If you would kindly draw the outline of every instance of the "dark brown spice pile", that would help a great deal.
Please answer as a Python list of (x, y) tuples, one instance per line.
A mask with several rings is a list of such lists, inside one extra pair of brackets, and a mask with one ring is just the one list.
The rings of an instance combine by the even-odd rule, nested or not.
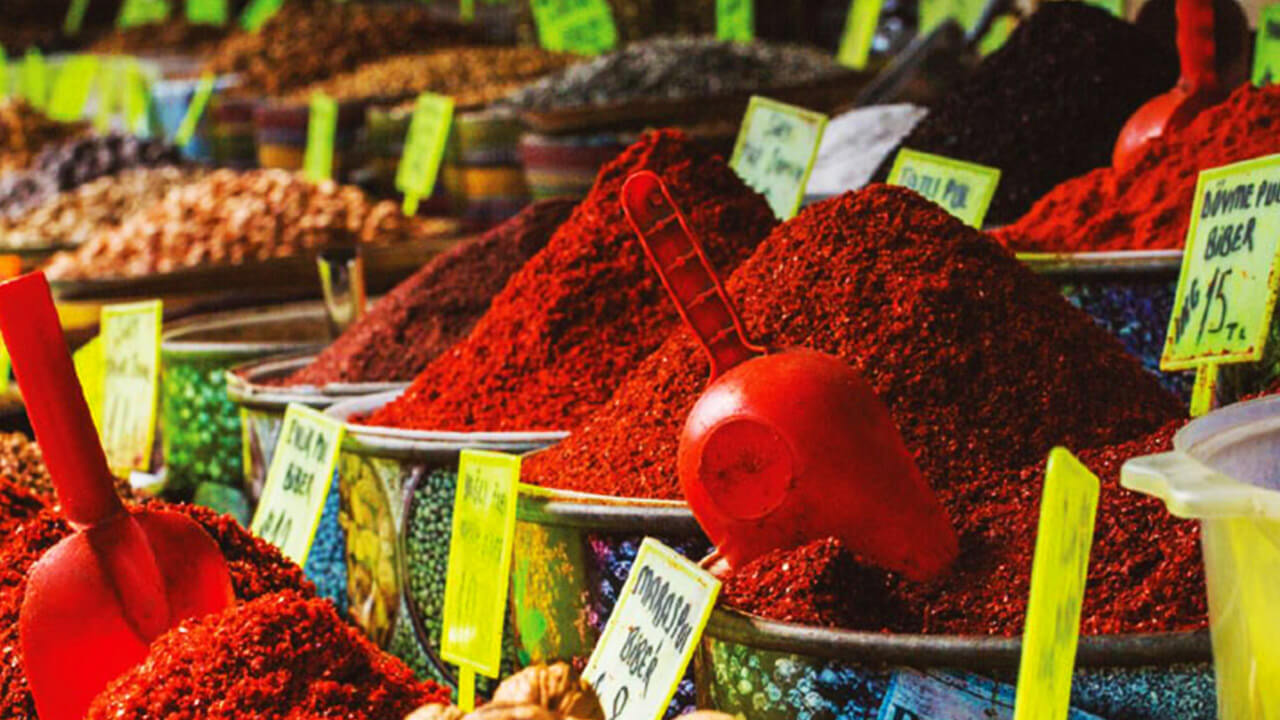
[(426, 265), (380, 300), (310, 364), (287, 379), (286, 385), (310, 384), (409, 381), (430, 362), (468, 333), (512, 274), (541, 249), (574, 208), (571, 200), (548, 200), (533, 205), (501, 225), (476, 238), (465, 241)]

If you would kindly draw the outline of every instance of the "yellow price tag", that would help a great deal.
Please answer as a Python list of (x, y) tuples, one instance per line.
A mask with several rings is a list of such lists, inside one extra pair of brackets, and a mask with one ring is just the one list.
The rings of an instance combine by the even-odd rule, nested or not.
[(10, 83), (10, 76), (9, 65), (7, 55), (2, 44), (0, 44), (0, 97), (9, 97), (12, 93), (12, 89)]
[(93, 83), (98, 74), (99, 61), (94, 55), (76, 55), (65, 61), (59, 71), (54, 83), (48, 109), (49, 116), (59, 121), (68, 122), (78, 121), (84, 115), (85, 107), (93, 87)]
[(612, 12), (606, 0), (531, 0), (531, 8), (541, 46), (547, 50), (569, 52), (586, 55), (594, 55), (613, 50), (618, 44), (619, 39)]
[(792, 218), (800, 206), (827, 121), (826, 115), (754, 95), (750, 100), (729, 164), (746, 184), (764, 196), (776, 216), (784, 220)]
[(877, 29), (882, 8), (883, 0), (852, 0), (846, 18), (842, 36), (837, 54), (837, 61), (846, 66), (859, 70), (866, 69), (873, 40)]
[(459, 706), (466, 712), (474, 708), (474, 677), (476, 673), (495, 678), (499, 672), (516, 512), (517, 491), (521, 462), (518, 456), (486, 451), (465, 450), (461, 452), (452, 521), (442, 620), (441, 658), (460, 667)]
[(331, 486), (344, 432), (344, 425), (339, 421), (311, 408), (298, 404), (289, 404), (259, 502), (250, 526), (253, 533), (276, 546), (287, 557), (301, 566), (305, 566)]
[(609, 720), (660, 720), (665, 714), (699, 642), (720, 590), (720, 581), (690, 561), (653, 538), (645, 538), (613, 611), (584, 671), (584, 676), (596, 692)]
[(38, 48), (29, 48), (25, 53), (21, 70), (21, 78), (23, 95), (31, 105), (42, 110), (47, 106), (48, 98), (48, 69), (44, 58)]
[(1049, 453), (1039, 518), (1013, 720), (1066, 720), (1070, 709), (1070, 694), (1080, 627), (1080, 620), (1100, 489), (1099, 480), (1068, 451), (1059, 447)]
[(101, 438), (102, 426), (101, 420), (103, 404), (104, 368), (101, 335), (96, 335), (73, 353), (73, 364), (93, 420)]
[(416, 215), (420, 198), (430, 197), (434, 190), (445, 151), (453, 116), (454, 102), (451, 97), (432, 93), (423, 93), (418, 96), (407, 134), (401, 159), (396, 174), (396, 187), (405, 195), (403, 207), (404, 214), (408, 216)]
[(1252, 84), (1260, 87), (1276, 81), (1280, 76), (1280, 3), (1275, 3), (1262, 8), (1255, 40), (1254, 60), (1252, 71)]
[(314, 183), (332, 179), (333, 169), (334, 145), (337, 127), (338, 109), (336, 101), (323, 93), (316, 92), (312, 95), (310, 101), (310, 110), (304, 159), (304, 175)]
[(174, 139), (175, 146), (183, 147), (190, 143), (194, 136), (204, 112), (214, 91), (215, 83), (215, 78), (213, 74), (207, 72), (202, 74), (192, 98), (176, 131)]
[(127, 477), (132, 470), (149, 471), (154, 437), (158, 391), (160, 338), (162, 326), (162, 301), (156, 300), (143, 302), (104, 306), (101, 311), (100, 330), (104, 368), (102, 387), (102, 404), (101, 435), (109, 466), (120, 476)]
[(967, 32), (973, 30), (980, 18), (985, 4), (985, 0), (920, 0), (918, 7), (920, 34), (926, 34), (948, 19), (954, 19)]
[(124, 91), (124, 106), (127, 132), (138, 132), (140, 122), (145, 121), (150, 103), (150, 90), (148, 78), (144, 73), (140, 63), (136, 58), (130, 58), (125, 62)]
[(716, 27), (717, 39), (724, 41), (743, 42), (751, 42), (754, 38), (754, 13), (753, 0), (716, 0)]
[(227, 23), (229, 13), (227, 0), (187, 0), (185, 5), (187, 20), (194, 24), (210, 24), (222, 26)]
[(898, 152), (886, 183), (907, 187), (939, 205), (970, 226), (980, 229), (1000, 179), (1000, 170), (985, 166), (903, 148)]
[(1257, 361), (1262, 357), (1280, 280), (1273, 272), (1280, 245), (1280, 155), (1273, 155), (1200, 172), (1197, 182), (1181, 270), (1160, 366), (1164, 370), (1188, 369), (1207, 362), (1224, 363)]

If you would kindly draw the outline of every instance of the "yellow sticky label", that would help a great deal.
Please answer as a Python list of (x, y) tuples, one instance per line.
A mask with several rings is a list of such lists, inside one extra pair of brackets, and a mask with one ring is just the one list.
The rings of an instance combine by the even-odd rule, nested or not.
[(754, 95), (750, 101), (736, 141), (730, 165), (746, 184), (764, 196), (776, 216), (784, 220), (792, 218), (800, 206), (827, 121), (826, 115)]
[(58, 121), (73, 122), (81, 119), (93, 87), (93, 83), (98, 74), (99, 62), (94, 55), (76, 55), (66, 60), (59, 71), (54, 83), (47, 114)]
[(603, 633), (584, 670), (584, 676), (596, 692), (609, 720), (659, 720), (663, 717), (694, 654), (720, 591), (721, 582), (695, 564), (653, 538), (645, 538)]
[(939, 205), (970, 226), (980, 229), (1001, 176), (999, 169), (903, 148), (898, 152), (886, 183), (907, 187)]
[(1100, 489), (1099, 480), (1068, 451), (1059, 447), (1050, 452), (1047, 465), (1031, 577), (1031, 585), (1015, 703), (1014, 720), (1065, 720), (1069, 714), (1071, 686), (1080, 629), (1080, 620)]
[(423, 93), (418, 96), (406, 137), (404, 148), (395, 179), (397, 188), (405, 194), (403, 209), (405, 215), (411, 216), (416, 214), (420, 198), (430, 197), (434, 190), (445, 151), (453, 116), (454, 102), (451, 97), (432, 93)]
[(1274, 3), (1263, 8), (1260, 15), (1255, 41), (1254, 59), (1252, 71), (1252, 83), (1259, 87), (1273, 83), (1280, 77), (1280, 3)]
[(334, 145), (337, 127), (338, 109), (336, 101), (323, 93), (316, 92), (312, 95), (310, 101), (310, 112), (304, 158), (304, 175), (314, 183), (332, 179), (333, 169)]
[(569, 52), (586, 55), (594, 55), (613, 50), (618, 45), (619, 39), (611, 9), (606, 0), (531, 0), (531, 8), (541, 46), (546, 50)]
[(754, 13), (753, 0), (716, 0), (716, 29), (717, 39), (725, 41), (742, 42), (751, 42), (754, 37)]
[(1273, 155), (1200, 172), (1197, 182), (1180, 275), (1160, 366), (1164, 370), (1188, 369), (1207, 362), (1226, 363), (1256, 361), (1262, 357), (1280, 279), (1274, 269), (1280, 242), (1280, 155)]
[(837, 61), (846, 66), (860, 70), (866, 68), (873, 40), (877, 29), (882, 8), (883, 0), (852, 0), (846, 18), (842, 36), (837, 55)]
[(214, 90), (215, 84), (215, 78), (213, 74), (207, 72), (202, 74), (189, 104), (175, 134), (174, 143), (180, 147), (186, 146), (193, 138)]
[(73, 364), (96, 428), (101, 437), (103, 401), (104, 369), (101, 335), (96, 335), (73, 353)]
[(1213, 363), (1197, 366), (1196, 376), (1191, 395), (1189, 413), (1192, 418), (1199, 417), (1211, 411), (1219, 376), (1219, 364)]
[(498, 677), (515, 524), (517, 492), (521, 463), (519, 456), (487, 451), (465, 450), (461, 452), (452, 521), (442, 620), (441, 656), (446, 661), (489, 677)]
[(153, 301), (103, 306), (100, 318), (100, 333), (104, 363), (102, 386), (102, 414), (100, 432), (108, 463), (114, 473), (126, 478), (132, 470), (149, 471), (155, 431), (160, 357), (160, 338), (162, 326), (162, 301)]
[(250, 526), (253, 533), (280, 549), (281, 553), (301, 566), (305, 566), (331, 486), (344, 432), (344, 425), (339, 421), (304, 405), (290, 404), (287, 408), (278, 441), (268, 471), (261, 497)]

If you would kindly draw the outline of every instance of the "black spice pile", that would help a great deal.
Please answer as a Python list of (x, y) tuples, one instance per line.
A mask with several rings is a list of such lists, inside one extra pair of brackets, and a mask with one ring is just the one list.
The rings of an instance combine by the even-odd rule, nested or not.
[[(1094, 7), (1069, 1), (1046, 3), (1017, 29), (1002, 48), (984, 60), (971, 77), (938, 102), (902, 143), (906, 147), (999, 168), (1003, 174), (988, 214), (988, 222), (999, 224), (1021, 216), (1038, 199), (1061, 181), (1110, 164), (1114, 141), (1126, 120), (1145, 100), (1174, 86), (1178, 73), (1177, 57), (1132, 25)], [(878, 179), (886, 178), (894, 157), (890, 154), (877, 173)]]

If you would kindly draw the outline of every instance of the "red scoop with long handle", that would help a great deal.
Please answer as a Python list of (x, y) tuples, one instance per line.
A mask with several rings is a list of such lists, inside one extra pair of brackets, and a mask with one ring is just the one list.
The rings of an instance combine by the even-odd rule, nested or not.
[(630, 176), (621, 192), (625, 213), (681, 315), (710, 356), (713, 377), (686, 420), (677, 454), (681, 486), (694, 514), (731, 569), (772, 550), (791, 548), (822, 537), (835, 536), (865, 561), (920, 581), (936, 576), (952, 562), (959, 548), (949, 517), (918, 470), (886, 407), (858, 372), (837, 357), (802, 347), (770, 353), (748, 342), (740, 320), (724, 288), (659, 177), (648, 171)]
[(1175, 130), (1189, 125), (1201, 111), (1221, 101), (1225, 95), (1215, 69), (1216, 49), (1214, 34), (1214, 0), (1176, 0), (1177, 35), (1176, 41), (1180, 62), (1180, 78), (1173, 89), (1148, 101), (1129, 118), (1118, 137), (1113, 155), (1113, 167), (1122, 170), (1130, 168), (1142, 157), (1142, 148), (1152, 140), (1170, 130)]
[(126, 509), (117, 493), (66, 346), (44, 274), (34, 273), (0, 284), (0, 328), (63, 513), (75, 531), (46, 552), (29, 572), (19, 620), (22, 660), (41, 720), (82, 720), (91, 701), (111, 680), (145, 658), (150, 641), (184, 619), (222, 610), (234, 601), (229, 569), (218, 547), (202, 527), (184, 515), (161, 510)]

